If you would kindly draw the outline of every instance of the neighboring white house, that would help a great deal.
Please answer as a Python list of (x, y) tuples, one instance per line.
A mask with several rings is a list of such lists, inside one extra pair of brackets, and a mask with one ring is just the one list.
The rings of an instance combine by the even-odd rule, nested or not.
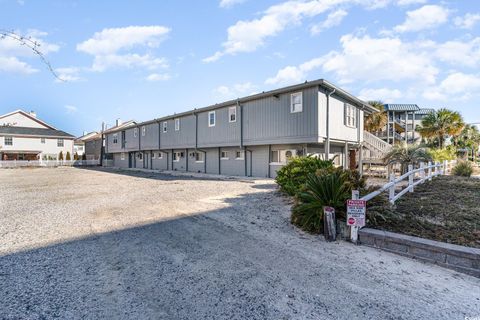
[(26, 112), (21, 110), (17, 110), (7, 114), (0, 115), (0, 160), (18, 160), (57, 159), (61, 151), (65, 159), (68, 151), (73, 159), (73, 147), (75, 137), (48, 124), (37, 118), (35, 112)]

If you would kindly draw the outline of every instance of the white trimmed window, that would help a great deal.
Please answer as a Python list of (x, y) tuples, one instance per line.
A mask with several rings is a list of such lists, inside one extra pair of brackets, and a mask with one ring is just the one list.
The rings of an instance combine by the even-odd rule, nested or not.
[(243, 151), (239, 150), (241, 151), (236, 151), (235, 156), (236, 154), (235, 159), (238, 160), (243, 160), (244, 158), (244, 151)]
[(285, 164), (292, 157), (296, 156), (297, 151), (295, 150), (272, 150), (271, 155), (271, 163), (276, 164)]
[(215, 111), (210, 111), (208, 114), (208, 126), (211, 127), (215, 126), (216, 120), (216, 116)]
[(45, 144), (45, 138), (41, 138), (41, 144)]
[(164, 153), (160, 152), (158, 154), (158, 159), (163, 159), (163, 154)]
[(134, 128), (134, 137), (137, 137), (138, 135), (138, 128)]
[(184, 152), (174, 152), (173, 155), (173, 161), (175, 162), (179, 162), (181, 158), (185, 157), (184, 156)]
[(164, 122), (163, 123), (163, 132), (166, 133), (167, 131), (168, 122), (166, 121)]
[(237, 110), (236, 106), (232, 107), (229, 107), (228, 111), (229, 117), (229, 121), (230, 123), (235, 122), (236, 122), (236, 118)]
[(139, 160), (143, 160), (143, 152), (142, 154), (141, 152), (137, 154)]
[(195, 161), (198, 162), (204, 162), (204, 154), (200, 152), (196, 152), (194, 153)]
[(146, 126), (142, 126), (142, 136), (145, 136), (146, 132)]
[(293, 113), (302, 112), (303, 108), (303, 103), (302, 92), (298, 92), (296, 93), (292, 93), (291, 96), (291, 105), (290, 112)]
[(113, 135), (113, 143), (116, 144), (118, 143), (118, 134), (116, 133), (114, 134)]
[(57, 147), (64, 147), (64, 139), (57, 139)]
[(155, 159), (155, 152), (152, 152), (151, 154), (151, 158), (154, 159)]
[(4, 137), (4, 145), (13, 146), (13, 137)]
[(353, 106), (345, 103), (344, 106), (344, 116), (345, 114), (344, 122), (345, 126), (353, 128), (356, 128), (357, 124), (356, 117), (356, 108)]
[(221, 160), (229, 160), (229, 155), (228, 151), (221, 151)]
[(122, 152), (121, 155), (121, 160), (125, 160), (125, 153)]
[(175, 131), (179, 131), (180, 129), (180, 119), (178, 118), (176, 119), (175, 120)]

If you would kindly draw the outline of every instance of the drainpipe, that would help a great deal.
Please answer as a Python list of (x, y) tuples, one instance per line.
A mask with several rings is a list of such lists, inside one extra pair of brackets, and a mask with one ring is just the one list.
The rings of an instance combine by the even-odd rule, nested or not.
[(203, 153), (204, 153), (204, 173), (206, 173), (207, 153), (205, 150), (202, 150), (198, 148), (198, 115), (194, 110), (193, 114), (195, 117), (195, 150), (196, 152), (199, 151)]
[(185, 152), (186, 159), (185, 157), (186, 161), (186, 170), (188, 173), (188, 167), (189, 159), (188, 148), (186, 149), (185, 150), (186, 154)]
[(221, 175), (221, 149), (222, 148), (218, 147), (218, 171), (219, 173), (217, 174)]
[(240, 121), (240, 149), (241, 147), (243, 149), (243, 153), (244, 159), (243, 158), (244, 164), (244, 175), (247, 176), (247, 157), (246, 159), (247, 153), (247, 148), (244, 146), (243, 141), (243, 130), (244, 132), (243, 125), (243, 107), (244, 106), (240, 105), (238, 98), (237, 100), (237, 107), (239, 110), (240, 115), (239, 119)]
[(326, 115), (326, 134), (325, 153), (325, 160), (329, 160), (330, 152), (330, 128), (329, 124), (330, 116), (330, 96), (336, 92), (336, 89), (332, 89), (334, 90), (330, 92), (325, 96), (327, 96)]
[(271, 171), (270, 169), (271, 165), (270, 167), (271, 159), (271, 145), (269, 145), (268, 148), (268, 178), (271, 178)]

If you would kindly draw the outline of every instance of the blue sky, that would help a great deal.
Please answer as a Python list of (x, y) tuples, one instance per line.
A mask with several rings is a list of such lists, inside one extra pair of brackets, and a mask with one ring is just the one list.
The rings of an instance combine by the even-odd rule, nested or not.
[(55, 79), (37, 57), (25, 48), (8, 39), (0, 40), (0, 114), (16, 109), (35, 110), (40, 118), (73, 134), (99, 129), (103, 120), (111, 126), (117, 118), (142, 121), (304, 81), (324, 78), (364, 99), (379, 99), (386, 102), (415, 103), (422, 107), (447, 107), (461, 112), (468, 122), (480, 122), (479, 104), (480, 88), (480, 3), (476, 1), (392, 0), (321, 0), (287, 1), (220, 0), (204, 1), (69, 1), (0, 0), (0, 28), (30, 36), (41, 44), (40, 48), (65, 83)]

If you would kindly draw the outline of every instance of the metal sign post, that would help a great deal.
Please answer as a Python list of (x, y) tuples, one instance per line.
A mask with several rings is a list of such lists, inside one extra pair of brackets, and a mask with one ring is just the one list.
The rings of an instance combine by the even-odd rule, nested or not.
[(351, 241), (356, 244), (358, 240), (358, 231), (361, 227), (365, 226), (366, 212), (366, 200), (359, 200), (359, 190), (352, 190), (352, 200), (347, 200), (347, 225), (351, 227)]

